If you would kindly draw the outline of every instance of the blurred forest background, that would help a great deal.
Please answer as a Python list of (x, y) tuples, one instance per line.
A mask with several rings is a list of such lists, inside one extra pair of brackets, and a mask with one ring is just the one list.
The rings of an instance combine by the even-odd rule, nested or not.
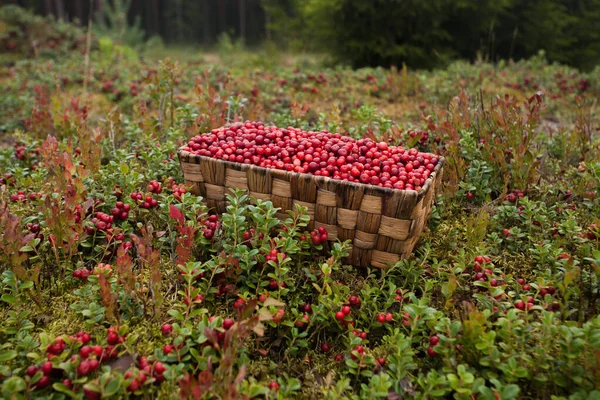
[(417, 68), (442, 67), (454, 59), (481, 59), (492, 61), (527, 58), (543, 50), (547, 59), (589, 70), (600, 64), (600, 0), (262, 0), (0, 0), (0, 5), (15, 4), (33, 10), (36, 14), (78, 23), (85, 27), (91, 18), (96, 33), (107, 35), (128, 46), (135, 47), (150, 39), (178, 46), (201, 46), (207, 51), (224, 42), (249, 49), (270, 45), (287, 51), (330, 54), (337, 61), (356, 67), (402, 65)]

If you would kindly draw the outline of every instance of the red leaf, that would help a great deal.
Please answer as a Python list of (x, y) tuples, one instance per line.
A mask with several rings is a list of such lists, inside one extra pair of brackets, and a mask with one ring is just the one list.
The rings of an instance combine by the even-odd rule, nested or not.
[(174, 205), (170, 205), (169, 210), (171, 218), (177, 220), (180, 225), (184, 225), (184, 217), (182, 212)]

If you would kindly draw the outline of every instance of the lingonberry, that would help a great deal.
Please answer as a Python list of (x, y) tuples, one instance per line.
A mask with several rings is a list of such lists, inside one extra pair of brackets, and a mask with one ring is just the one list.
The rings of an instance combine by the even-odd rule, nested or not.
[(162, 325), (161, 330), (162, 334), (165, 336), (167, 336), (171, 334), (173, 329), (172, 325), (167, 323), (166, 323)]

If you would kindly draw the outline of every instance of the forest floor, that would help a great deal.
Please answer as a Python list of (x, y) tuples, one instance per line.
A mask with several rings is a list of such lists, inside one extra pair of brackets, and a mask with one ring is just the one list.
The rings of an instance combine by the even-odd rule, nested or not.
[[(92, 51), (89, 74), (82, 53), (73, 51), (36, 58), (14, 57), (1, 67), (0, 147), (0, 320), (0, 390), (4, 398), (88, 398), (138, 396), (145, 398), (435, 398), (600, 398), (600, 304), (600, 158), (599, 75), (550, 64), (541, 58), (498, 64), (457, 62), (437, 71), (373, 68), (356, 70), (326, 65), (322, 57), (290, 56), (266, 52), (192, 55), (184, 48), (142, 56), (107, 47)], [(443, 155), (447, 163), (429, 222), (411, 258), (383, 270), (351, 267), (344, 260), (351, 243), (315, 244), (302, 218), (270, 223), (274, 210), (271, 202), (253, 207), (241, 192), (231, 194), (228, 212), (213, 217), (203, 200), (188, 192), (175, 152), (193, 137), (228, 124), (247, 121), (333, 132)]]

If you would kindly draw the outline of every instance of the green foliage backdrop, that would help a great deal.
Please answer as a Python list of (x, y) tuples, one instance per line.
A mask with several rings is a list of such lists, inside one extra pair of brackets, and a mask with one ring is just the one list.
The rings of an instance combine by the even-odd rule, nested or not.
[[(550, 60), (573, 65), (585, 69), (592, 69), (600, 61), (600, 0), (434, 0), (428, 1), (406, 0), (375, 0), (371, 1), (353, 0), (264, 0), (265, 9), (278, 17), (272, 20), (271, 27), (279, 36), (281, 42), (294, 44), (300, 42), (302, 46), (331, 52), (340, 59), (355, 66), (392, 65), (406, 64), (413, 67), (431, 67), (443, 65), (453, 58), (474, 59), (479, 56), (494, 61), (511, 58), (518, 59), (529, 57), (543, 49)], [(303, 37), (303, 41), (291, 40), (299, 35)]]
[[(225, 33), (250, 46), (256, 46), (268, 41), (294, 51), (320, 51), (332, 54), (337, 60), (354, 66), (403, 65), (418, 68), (442, 67), (455, 58), (473, 60), (480, 57), (490, 61), (528, 58), (544, 49), (548, 59), (591, 71), (600, 61), (600, 0), (308, 0), (201, 0), (195, 1), (173, 0), (75, 0), (66, 2), (61, 0), (13, 0), (8, 2), (32, 9), (41, 14), (52, 14), (61, 19), (84, 21), (91, 15), (111, 12), (117, 4), (127, 4), (126, 16), (130, 26), (139, 22), (147, 37), (158, 35), (167, 43), (200, 44), (207, 48), (217, 44), (219, 37)], [(90, 2), (95, 12), (90, 13)]]

